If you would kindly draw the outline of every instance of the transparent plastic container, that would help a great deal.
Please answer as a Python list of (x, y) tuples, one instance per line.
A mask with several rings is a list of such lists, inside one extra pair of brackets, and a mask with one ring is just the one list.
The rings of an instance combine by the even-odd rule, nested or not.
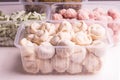
[[(120, 6), (116, 5), (111, 5), (113, 4), (109, 2), (104, 4), (102, 3), (93, 2), (89, 2), (85, 1), (87, 2), (64, 2), (54, 3), (51, 8), (52, 8), (51, 11), (51, 18), (52, 20), (52, 15), (55, 13), (60, 13), (58, 12), (62, 9), (67, 9), (71, 8), (75, 10), (76, 11), (78, 11), (80, 9), (85, 9), (86, 11), (86, 9), (90, 11), (94, 10), (96, 8), (102, 8), (106, 13), (108, 9), (115, 9), (119, 11), (119, 8), (118, 7)], [(86, 20), (85, 18), (84, 20)], [(74, 5), (74, 6), (73, 7), (73, 5)]]
[[(23, 68), (26, 72), (36, 74), (34, 73), (47, 74), (57, 74), (55, 73), (64, 74), (64, 73), (71, 74), (78, 74), (95, 73), (99, 71), (101, 69), (102, 65), (102, 59), (101, 59), (106, 52), (110, 47), (112, 43), (111, 44), (111, 40), (109, 34), (108, 34), (106, 25), (100, 22), (96, 22), (86, 21), (84, 22), (88, 24), (86, 25), (98, 24), (105, 27), (103, 27), (105, 31), (104, 38), (103, 38), (99, 40), (106, 44), (103, 46), (105, 47), (97, 46), (96, 45), (100, 44), (95, 42), (95, 45), (91, 45), (97, 40), (92, 41), (92, 43), (85, 44), (83, 45), (81, 44), (79, 45), (73, 41), (69, 40), (69, 37), (67, 36), (66, 35), (64, 40), (63, 38), (58, 41), (57, 40), (57, 44), (53, 44), (54, 40), (47, 38), (45, 39), (47, 40), (40, 43), (36, 43), (37, 39), (35, 41), (35, 37), (31, 39), (28, 39), (28, 35), (32, 32), (28, 30), (32, 28), (28, 25), (35, 22), (26, 22), (22, 23), (20, 27), (18, 29), (15, 40), (14, 42), (15, 46), (19, 48), (21, 52), (21, 56)], [(53, 25), (55, 25), (56, 29), (57, 27), (59, 28), (62, 22), (63, 23), (65, 22), (63, 21), (47, 21), (45, 22), (39, 21), (36, 22), (42, 26), (42, 24), (49, 23)], [(83, 21), (79, 21), (74, 20), (72, 21), (66, 21), (69, 22), (72, 26), (74, 25), (78, 22), (78, 23)], [(59, 31), (56, 32), (58, 33), (52, 34), (53, 37), (51, 38), (55, 37), (55, 35), (59, 33)], [(42, 36), (45, 34), (41, 35), (43, 38), (41, 38), (40, 36), (39, 38), (43, 39), (45, 36), (44, 37)], [(65, 29), (63, 27), (63, 34)], [(45, 27), (43, 27), (43, 30), (45, 30)], [(64, 34), (60, 37), (62, 37), (66, 34)], [(34, 38), (35, 42), (32, 41)], [(52, 27), (54, 26), (49, 26)], [(81, 39), (83, 39), (82, 37)], [(63, 39), (63, 43), (62, 41)], [(76, 44), (73, 44), (74, 43)]]
[[(104, 4), (101, 2), (102, 3), (98, 2), (76, 2), (78, 3), (72, 2), (68, 2), (64, 3), (57, 3), (53, 4), (51, 8), (51, 12), (50, 19), (53, 20), (57, 20), (70, 19), (85, 20), (101, 21), (105, 22), (107, 23), (109, 28), (112, 29), (109, 34), (112, 34), (114, 43), (114, 45), (116, 45), (120, 43), (119, 35), (120, 35), (118, 26), (111, 27), (109, 24), (109, 23), (116, 24), (116, 23), (119, 24), (117, 20), (118, 19), (119, 21), (120, 17), (120, 14), (119, 5), (115, 5), (110, 2), (104, 3)], [(116, 36), (116, 32), (117, 30), (117, 35)], [(116, 30), (114, 30), (115, 28)]]
[[(13, 38), (15, 37), (16, 29), (17, 28), (9, 28), (11, 27), (7, 25), (9, 24), (10, 25), (15, 25), (17, 26), (14, 26), (18, 28), (20, 23), (23, 21), (32, 20), (47, 20), (49, 15), (49, 8), (51, 8), (47, 5), (42, 3), (30, 3), (25, 2), (21, 3), (0, 3), (0, 32), (5, 34), (1, 34), (0, 37), (1, 41), (0, 39), (0, 46), (13, 46), (14, 44), (14, 39), (12, 39), (13, 41), (11, 41), (10, 39), (11, 37)], [(7, 35), (8, 31), (7, 33), (8, 29), (11, 33), (9, 34), (15, 34), (13, 35), (10, 37)], [(5, 41), (8, 40), (8, 42)], [(6, 31), (5, 29), (6, 27)]]

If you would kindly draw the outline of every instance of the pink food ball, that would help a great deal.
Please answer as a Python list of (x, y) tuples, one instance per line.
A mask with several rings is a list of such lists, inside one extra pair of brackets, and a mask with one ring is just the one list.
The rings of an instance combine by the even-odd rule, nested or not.
[(108, 21), (113, 21), (112, 17), (110, 16), (106, 16)]
[(99, 16), (95, 18), (95, 20), (102, 21), (108, 21), (107, 16)]
[(94, 19), (94, 13), (92, 12), (89, 13), (89, 18), (92, 19)]
[(109, 22), (108, 25), (109, 29), (110, 28), (115, 32), (119, 32), (120, 28), (120, 22), (119, 22), (113, 21), (115, 22)]
[(114, 35), (113, 38), (115, 46), (116, 45), (120, 42), (120, 35)]
[(52, 17), (53, 20), (59, 20), (63, 19), (62, 15), (57, 13), (55, 13)]
[(77, 19), (80, 20), (84, 20), (89, 19), (89, 15), (88, 11), (83, 10), (79, 10), (77, 15)]
[(58, 12), (63, 16), (65, 14), (66, 10), (67, 9), (62, 9)]
[(112, 21), (112, 17), (103, 15), (96, 17), (95, 20), (102, 21)]
[(108, 11), (108, 15), (112, 17), (114, 19), (120, 19), (120, 13), (118, 11), (113, 9), (109, 9)]
[(70, 8), (69, 9), (68, 8), (63, 16), (66, 18), (73, 19), (71, 18), (76, 18), (77, 17), (77, 13), (74, 9)]
[(94, 11), (92, 12), (97, 12), (101, 15), (106, 15), (106, 13), (104, 9), (102, 8), (96, 8), (92, 10)]

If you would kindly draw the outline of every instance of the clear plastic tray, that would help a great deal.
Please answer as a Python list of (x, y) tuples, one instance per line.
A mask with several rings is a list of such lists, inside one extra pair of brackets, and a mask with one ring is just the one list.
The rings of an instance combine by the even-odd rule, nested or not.
[[(14, 43), (13, 42), (14, 42), (14, 38), (16, 33), (15, 31), (17, 31), (17, 29), (19, 27), (19, 25), (22, 21), (26, 21), (26, 20), (32, 20), (32, 19), (35, 20), (35, 19), (38, 19), (35, 17), (35, 15), (34, 15), (35, 19), (34, 18), (32, 18), (32, 16), (33, 14), (37, 14), (37, 17), (39, 14), (43, 14), (44, 17), (41, 18), (40, 16), (39, 16), (41, 20), (45, 20), (48, 19), (48, 16), (49, 16), (49, 9), (50, 7), (47, 5), (43, 3), (27, 3), (27, 2), (23, 2), (23, 3), (4, 3), (4, 4), (3, 3), (0, 3), (0, 10), (3, 13), (3, 17), (4, 15), (7, 15), (9, 16), (12, 15), (13, 13), (16, 13), (18, 11), (22, 12), (18, 14), (21, 14), (23, 12), (23, 9), (25, 11), (25, 14), (27, 13), (28, 16), (30, 12), (33, 12), (33, 14), (32, 13), (30, 14), (31, 15), (31, 18), (27, 18), (27, 19), (26, 18), (21, 18), (21, 19), (20, 18), (16, 18), (16, 17), (19, 17), (19, 15), (18, 16), (12, 16), (12, 19), (9, 18), (8, 20), (0, 20), (0, 32), (5, 34), (4, 35), (1, 34), (0, 36), (0, 46), (14, 46)], [(10, 32), (10, 34), (13, 34), (11, 36), (7, 35)], [(15, 26), (11, 26), (11, 29), (10, 26), (7, 25), (15, 25)], [(37, 13), (34, 13), (34, 11), (37, 12)], [(9, 28), (9, 32), (7, 32)], [(18, 19), (20, 19), (19, 21)], [(5, 30), (5, 28), (7, 29)], [(1, 12), (0, 15), (1, 15)], [(1, 16), (0, 17), (2, 18)], [(24, 16), (27, 17), (27, 16)], [(11, 39), (12, 36), (12, 39)], [(38, 13), (40, 13), (38, 14)], [(4, 26), (4, 25), (6, 25)], [(9, 27), (7, 28), (7, 27)], [(14, 27), (16, 27), (14, 28)], [(15, 18), (14, 17), (15, 17)], [(15, 18), (16, 18), (16, 19)], [(14, 20), (15, 19), (15, 20)]]
[[(115, 5), (110, 2), (104, 3), (100, 2), (102, 3), (98, 2), (80, 2), (74, 3), (76, 2), (69, 2), (71, 3), (65, 2), (67, 3), (56, 3), (52, 5), (51, 10), (50, 18), (51, 20), (55, 19), (64, 19), (64, 15), (63, 14), (63, 18), (61, 18), (61, 16), (57, 14), (54, 16), (56, 18), (53, 18), (53, 14), (55, 13), (59, 13), (60, 14), (59, 10), (60, 11), (62, 9), (67, 9), (71, 8), (77, 11), (80, 9), (83, 9), (83, 13), (82, 13), (80, 17), (80, 19), (82, 18), (82, 20), (89, 20), (102, 21), (108, 23), (112, 22), (110, 23), (115, 24), (117, 23), (118, 24), (120, 23), (116, 22), (116, 20), (112, 20), (111, 22), (111, 16), (108, 16), (108, 18), (104, 17), (104, 15), (101, 16), (95, 19), (88, 19), (88, 17), (86, 17), (87, 13), (86, 15), (87, 10), (89, 12), (90, 10), (90, 12), (97, 8), (102, 9), (103, 9), (103, 12), (108, 13), (107, 11), (110, 9), (111, 9), (115, 10), (119, 12), (119, 16), (120, 14), (119, 5), (117, 4)], [(120, 42), (120, 41), (119, 37), (120, 33), (117, 34), (117, 36), (114, 29), (113, 31), (113, 27), (109, 26), (107, 26), (111, 29), (112, 29), (112, 33), (111, 31), (110, 29), (110, 34), (109, 32), (110, 36), (112, 34), (114, 43), (114, 45), (118, 45)], [(117, 32), (119, 32), (118, 28), (118, 26), (113, 26), (115, 27)], [(77, 14), (77, 18), (71, 18), (72, 19), (79, 19)], [(71, 10), (71, 12), (69, 11), (71, 14), (72, 15), (74, 15), (74, 12), (73, 14)], [(99, 13), (94, 14), (98, 16)], [(81, 16), (85, 16), (83, 17), (81, 17)], [(66, 18), (69, 19), (70, 19), (70, 18)], [(68, 15), (70, 15), (69, 13)]]
[(119, 7), (118, 9), (119, 6), (118, 5), (114, 5), (111, 3), (110, 2), (106, 3), (102, 4), (104, 3), (90, 2), (61, 2), (57, 3), (54, 3), (51, 8), (52, 8), (51, 11), (51, 20), (52, 18), (53, 13), (58, 13), (59, 11), (59, 10), (63, 9), (67, 9), (71, 8), (76, 10), (76, 11), (80, 9), (84, 9), (91, 10), (91, 11), (96, 8), (101, 8), (105, 10), (105, 12), (109, 9), (115, 9), (119, 11)]
[[(23, 67), (26, 72), (31, 73), (39, 73), (44, 74), (53, 73), (67, 73), (71, 74), (86, 73), (94, 73), (100, 70), (102, 66), (102, 63), (101, 56), (95, 56), (97, 55), (93, 53), (98, 53), (102, 51), (103, 54), (107, 53), (106, 52), (110, 47), (112, 43), (111, 42), (109, 34), (108, 34), (106, 25), (100, 22), (98, 22), (84, 21), (88, 24), (92, 24), (95, 23), (105, 27), (106, 32), (105, 30), (105, 38), (101, 40), (103, 42), (108, 45), (104, 48), (104, 49), (98, 46), (91, 46), (91, 44), (86, 46), (75, 45), (73, 46), (53, 46), (55, 51), (54, 56), (48, 59), (43, 58), (44, 54), (43, 53), (42, 58), (38, 57), (38, 52), (42, 53), (42, 50), (39, 50), (37, 53), (36, 49), (40, 48), (42, 46), (38, 46), (38, 45), (34, 47), (35, 51), (33, 55), (35, 54), (36, 57), (32, 57), (32, 54), (29, 55), (29, 51), (30, 51), (34, 48), (28, 44), (28, 47), (27, 45), (23, 46), (20, 43), (22, 39), (26, 37), (27, 32), (26, 28), (28, 28), (31, 26), (27, 26), (32, 23), (34, 22), (26, 22), (22, 23), (17, 32), (16, 37), (14, 42), (15, 46), (19, 48), (21, 52), (21, 55)], [(98, 62), (99, 66), (93, 66), (89, 67), (94, 71), (87, 71), (85, 67), (86, 64), (87, 66), (87, 63), (83, 63), (84, 61), (84, 60), (89, 59), (87, 60), (91, 62), (90, 63), (88, 62), (89, 66), (90, 65), (95, 62), (93, 61), (95, 60), (90, 60), (87, 56), (89, 56), (90, 55), (95, 59), (94, 57), (98, 58), (99, 60)], [(82, 55), (82, 52), (79, 52), (80, 49), (85, 49), (86, 53), (86, 57), (84, 55), (80, 58), (77, 56), (75, 56), (79, 58), (76, 59), (75, 57), (74, 59), (73, 55), (69, 56), (66, 55), (70, 53), (74, 54), (76, 49), (78, 52), (76, 53), (81, 53)], [(49, 23), (60, 25), (59, 24), (64, 21), (45, 21)], [(77, 61), (79, 62), (79, 61), (83, 56), (84, 56), (84, 57), (83, 62), (78, 63), (76, 61), (75, 65), (74, 62), (73, 63), (72, 65), (71, 61), (72, 59)], [(46, 48), (45, 52), (52, 48), (50, 46), (46, 46), (47, 50)], [(74, 22), (74, 20), (72, 21), (68, 21), (73, 24), (77, 22), (76, 19)], [(38, 21), (37, 23), (41, 24), (46, 22), (43, 22)], [(62, 52), (64, 57), (61, 56)], [(28, 52), (28, 55), (25, 54)], [(94, 50), (89, 50), (92, 49)], [(79, 20), (78, 22), (80, 22)], [(84, 50), (83, 51), (84, 54)], [(63, 54), (67, 54), (65, 55)], [(100, 60), (100, 64), (99, 62)], [(100, 50), (97, 50), (98, 49)]]

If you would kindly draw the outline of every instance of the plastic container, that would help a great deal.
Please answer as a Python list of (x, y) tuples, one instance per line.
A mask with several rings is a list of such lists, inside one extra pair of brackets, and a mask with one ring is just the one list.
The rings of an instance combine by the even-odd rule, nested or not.
[[(54, 13), (58, 13), (61, 9), (67, 9), (71, 8), (75, 10), (76, 11), (78, 11), (80, 9), (85, 9), (86, 11), (86, 9), (90, 11), (91, 11), (97, 8), (102, 8), (106, 13), (108, 9), (117, 9), (119, 11), (118, 5), (111, 5), (113, 4), (109, 2), (104, 4), (103, 3), (91, 2), (60, 2), (58, 3), (54, 3), (51, 8), (52, 8), (51, 13), (51, 18), (52, 20), (52, 16)], [(85, 18), (84, 20), (86, 20)], [(74, 5), (74, 6), (73, 7), (73, 5)], [(75, 5), (76, 5), (76, 6), (75, 7)]]
[[(103, 21), (104, 22), (108, 23), (108, 27), (111, 29), (109, 34), (112, 34), (114, 43), (114, 45), (116, 45), (120, 43), (119, 34), (120, 36), (119, 31), (120, 29), (118, 28), (119, 27), (114, 25), (114, 27), (110, 26), (109, 23), (116, 24), (116, 22), (118, 26), (119, 23), (118, 23), (120, 19), (120, 14), (119, 5), (114, 5), (110, 2), (102, 4), (104, 3), (100, 2), (102, 3), (98, 2), (100, 3), (96, 2), (81, 2), (83, 3), (76, 2), (78, 3), (73, 2), (69, 3), (71, 2), (67, 3), (68, 2), (64, 3), (57, 3), (53, 4), (51, 8), (52, 8), (51, 11), (50, 19), (53, 20), (69, 19), (85, 20)], [(116, 32), (117, 30), (117, 34), (116, 36)]]
[[(37, 31), (43, 30), (47, 30), (44, 25), (48, 22), (47, 26), (49, 27), (48, 23), (49, 24), (53, 24), (50, 27), (52, 28), (55, 24), (55, 28), (58, 28), (57, 33), (52, 34), (51, 36), (53, 36), (51, 39), (47, 37), (46, 40), (40, 43), (39, 43), (38, 39), (43, 40), (44, 37), (44, 40), (47, 34), (45, 33), (38, 38), (34, 36), (33, 38), (32, 38), (28, 36), (32, 34), (30, 33), (34, 33), (32, 29), (32, 27), (30, 27), (31, 23), (32, 23), (36, 24), (33, 22), (26, 22), (22, 23), (17, 32), (16, 37), (14, 42), (15, 46), (19, 48), (21, 52), (21, 57), (24, 70), (29, 73), (35, 73), (46, 74), (50, 73), (54, 74), (59, 73), (77, 74), (82, 73), (82, 74), (87, 73), (95, 73), (99, 71), (101, 69), (102, 65), (102, 61), (101, 59), (102, 57), (110, 47), (111, 43), (110, 37), (107, 31), (107, 28), (105, 24), (98, 22), (85, 21), (85, 23), (83, 24), (87, 23), (87, 25), (91, 25), (94, 23), (98, 24), (105, 27), (103, 27), (101, 28), (105, 30), (104, 38), (98, 40), (100, 40), (101, 41), (100, 43), (101, 45), (99, 46), (99, 41), (97, 43), (95, 39), (95, 42), (89, 38), (90, 39), (83, 44), (80, 44), (78, 45), (79, 42), (74, 41), (74, 34), (71, 32), (71, 38), (67, 36), (68, 35), (66, 34), (70, 32), (64, 33), (64, 32), (68, 31), (66, 30), (71, 28), (70, 27), (70, 25), (75, 26), (75, 24), (79, 23), (83, 23), (83, 21), (77, 21), (75, 20), (71, 21), (50, 21), (42, 22), (38, 21), (37, 24), (40, 24), (42, 29), (41, 29)], [(58, 34), (60, 38), (59, 32), (60, 33), (61, 33), (63, 32), (63, 34), (61, 34), (61, 39), (59, 38), (55, 38), (55, 41), (54, 39), (57, 35), (55, 34)], [(84, 31), (85, 28), (83, 29), (83, 34), (85, 33), (86, 35), (86, 31)], [(105, 44), (104, 46), (101, 44), (101, 42), (106, 43)], [(81, 33), (82, 33), (82, 31), (77, 31)], [(75, 36), (77, 33), (78, 32), (75, 32)], [(85, 38), (82, 37), (80, 40)], [(72, 29), (71, 31), (74, 29), (72, 27)], [(64, 28), (67, 27), (69, 27), (69, 28)], [(86, 26), (84, 24), (84, 27)], [(37, 34), (36, 32), (35, 36)], [(89, 28), (88, 26), (87, 29)], [(50, 36), (50, 31), (49, 34)], [(62, 27), (63, 25), (64, 27)], [(65, 24), (67, 25), (64, 25)], [(83, 41), (84, 43), (84, 40)], [(77, 37), (75, 39), (76, 39)]]
[[(3, 34), (5, 35), (1, 34), (0, 37), (0, 46), (14, 46), (14, 39), (17, 29), (19, 26), (19, 25), (22, 21), (33, 20), (44, 20), (48, 19), (49, 13), (49, 6), (45, 4), (41, 3), (29, 3), (25, 2), (23, 3), (6, 3), (8, 4), (3, 3), (5, 4), (1, 3), (0, 6), (0, 12), (1, 10), (0, 15), (0, 33), (5, 33)], [(7, 35), (8, 31), (7, 33), (8, 29), (10, 33), (11, 32), (10, 34), (14, 34), (15, 35), (9, 36)], [(16, 25), (14, 26), (10, 26), (13, 28), (9, 28), (11, 27), (7, 25), (9, 24), (10, 25)], [(12, 36), (12, 40), (11, 42), (11, 38)], [(8, 42), (5, 41), (8, 40)]]

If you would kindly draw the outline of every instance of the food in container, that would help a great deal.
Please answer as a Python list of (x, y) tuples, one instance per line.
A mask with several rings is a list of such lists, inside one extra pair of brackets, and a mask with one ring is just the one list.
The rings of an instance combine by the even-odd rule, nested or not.
[[(119, 27), (120, 12), (118, 7), (120, 6), (118, 5), (113, 5), (110, 3), (103, 4), (101, 3), (93, 2), (95, 3), (91, 2), (87, 2), (79, 3), (71, 2), (67, 3), (68, 2), (64, 3), (56, 3), (52, 5), (52, 7), (51, 16), (50, 16), (52, 20), (61, 20), (68, 19), (68, 20), (70, 19), (85, 20), (103, 21), (108, 22), (108, 27), (111, 29), (109, 35), (110, 33), (113, 37), (114, 46), (115, 45), (116, 45), (120, 43), (119, 34), (120, 36), (119, 32), (119, 28), (118, 25)], [(72, 6), (70, 6), (73, 4), (77, 6), (78, 7)], [(66, 4), (67, 6), (67, 7), (65, 6)], [(112, 33), (114, 34), (111, 34)]]
[[(21, 27), (19, 27), (15, 40), (15, 42), (14, 42), (17, 47), (20, 48), (22, 61), (24, 70), (29, 73), (37, 73), (41, 72), (41, 74), (45, 74), (54, 72), (55, 71), (57, 73), (64, 73), (66, 72), (70, 74), (87, 73), (94, 73), (98, 72), (101, 68), (102, 67), (101, 63), (102, 64), (101, 60), (102, 56), (99, 56), (105, 54), (111, 43), (109, 37), (108, 39), (107, 29), (105, 25), (101, 23), (97, 22), (82, 21), (78, 21), (74, 20), (70, 21), (64, 20), (66, 21), (37, 21), (39, 22), (28, 21), (21, 24)], [(103, 33), (104, 37), (97, 38), (96, 40), (93, 39), (88, 30), (90, 26), (95, 25), (93, 24), (97, 25), (96, 24), (100, 26), (104, 29), (105, 33), (104, 34)], [(80, 35), (83, 37), (79, 40), (85, 39), (84, 36), (89, 35), (90, 38), (91, 36), (90, 42), (89, 44), (81, 45), (83, 44), (78, 44), (76, 43), (78, 42), (73, 40), (75, 36), (79, 31), (79, 33), (81, 32), (85, 34), (86, 35)], [(42, 35), (36, 37), (39, 37), (35, 39), (39, 39), (37, 43), (33, 36), (31, 39), (28, 38), (31, 34), (36, 35), (38, 35), (36, 33), (41, 30), (46, 30), (48, 33), (49, 34), (45, 40), (46, 41), (41, 40), (41, 36), (44, 34), (40, 34)], [(86, 29), (85, 30), (80, 28), (81, 29), (77, 31), (72, 28), (76, 27), (77, 28), (76, 24), (80, 24), (78, 23), (83, 23), (86, 25)], [(49, 24), (45, 27), (52, 25), (51, 27), (54, 27), (55, 25), (55, 33), (51, 35), (51, 33), (42, 25), (46, 25), (44, 24)], [(67, 34), (65, 33), (71, 34), (70, 32), (74, 32), (71, 37), (72, 38), (61, 38), (58, 34), (60, 33), (63, 32), (62, 35)], [(31, 26), (36, 26), (36, 23), (38, 27), (34, 27), (36, 28), (34, 33), (30, 30), (32, 30)], [(81, 25), (82, 28), (85, 25)], [(47, 40), (47, 39), (51, 39), (52, 40)], [(102, 53), (102, 51), (104, 51), (103, 54)], [(27, 60), (28, 61), (30, 62), (27, 63)], [(92, 26), (95, 27), (96, 29), (96, 26)], [(24, 59), (25, 57), (25, 61)]]
[(8, 4), (0, 4), (0, 34), (1, 32), (0, 37), (0, 46), (14, 46), (13, 41), (14, 43), (14, 39), (17, 29), (22, 21), (33, 20), (44, 20), (48, 19), (48, 15), (49, 13), (48, 9), (49, 9), (48, 5), (43, 4), (39, 3), (21, 3), (13, 4), (15, 3), (10, 3)]

